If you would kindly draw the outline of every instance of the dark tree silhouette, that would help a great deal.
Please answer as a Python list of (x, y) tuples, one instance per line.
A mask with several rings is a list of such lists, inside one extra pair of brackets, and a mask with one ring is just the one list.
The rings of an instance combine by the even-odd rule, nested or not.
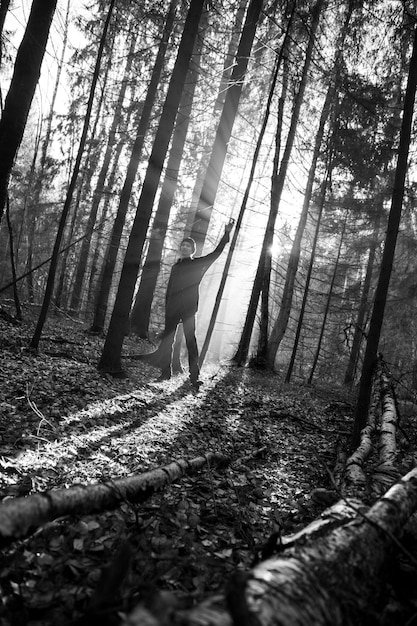
[(359, 443), (361, 430), (365, 426), (371, 391), (371, 383), (373, 371), (377, 357), (378, 346), (382, 327), (387, 296), (392, 269), (399, 226), (401, 218), (405, 179), (406, 175), (417, 83), (417, 27), (414, 31), (413, 49), (409, 67), (406, 91), (404, 102), (397, 162), (389, 217), (381, 266), (377, 285), (364, 358), (356, 407), (352, 439), (352, 447), (356, 447)]
[(0, 124), (0, 221), (1, 221), (6, 203), (8, 184), (15, 157), (22, 139), (35, 90), (39, 79), (41, 67), (49, 34), (50, 27), (58, 0), (33, 0), (32, 6), (24, 36), (17, 52), (13, 75), (5, 102)]

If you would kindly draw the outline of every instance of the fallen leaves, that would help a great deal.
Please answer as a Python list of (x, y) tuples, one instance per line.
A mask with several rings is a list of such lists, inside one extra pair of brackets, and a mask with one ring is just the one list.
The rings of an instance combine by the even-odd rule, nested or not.
[[(293, 531), (316, 513), (308, 492), (327, 483), (326, 465), (332, 461), (337, 433), (328, 428), (331, 415), (328, 396), (318, 401), (313, 390), (299, 398), (295, 387), (284, 387), (275, 376), (249, 370), (206, 366), (203, 372), (204, 385), (198, 395), (191, 394), (184, 375), (174, 378), (168, 386), (149, 384), (155, 370), (138, 361), (129, 361), (129, 378), (116, 380), (101, 376), (96, 370), (102, 339), (89, 337), (60, 321), (54, 341), (54, 323), (53, 319), (43, 353), (36, 357), (25, 351), (25, 326), (11, 328), (0, 323), (0, 333), (7, 334), (7, 349), (2, 353), (0, 412), (0, 495), (18, 495), (6, 489), (24, 489), (29, 493), (81, 483), (86, 484), (142, 472), (182, 457), (190, 458), (217, 449), (232, 458), (231, 466), (219, 470), (209, 467), (197, 475), (184, 478), (139, 507), (123, 503), (116, 511), (82, 517), (57, 519), (28, 539), (4, 551), (0, 574), (4, 610), (12, 616), (20, 615), (21, 623), (34, 623), (38, 626), (68, 623), (84, 615), (98, 587), (104, 569), (111, 567), (120, 545), (128, 546), (130, 565), (123, 573), (124, 583), (118, 603), (111, 607), (114, 615), (132, 608), (140, 599), (151, 598), (150, 586), (174, 595), (175, 600), (197, 601), (221, 587), (236, 568), (248, 568), (267, 537), (278, 529)], [(57, 355), (57, 341), (66, 336), (72, 343), (65, 342), (65, 355)], [(128, 352), (139, 350), (133, 342)]]

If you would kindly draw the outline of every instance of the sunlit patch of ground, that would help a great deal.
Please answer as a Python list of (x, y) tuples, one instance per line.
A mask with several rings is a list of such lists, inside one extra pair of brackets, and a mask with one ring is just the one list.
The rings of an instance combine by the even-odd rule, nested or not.
[[(226, 469), (205, 468), (195, 475), (186, 477), (141, 506), (123, 504), (118, 510), (91, 516), (65, 518), (47, 525), (33, 536), (4, 550), (0, 574), (4, 611), (15, 617), (21, 615), (21, 624), (66, 624), (83, 614), (96, 588), (102, 567), (111, 563), (121, 545), (132, 556), (118, 598), (113, 598), (112, 611), (126, 610), (145, 594), (148, 584), (174, 592), (180, 598), (195, 601), (220, 588), (235, 567), (249, 567), (262, 543), (279, 527), (290, 533), (319, 512), (310, 499), (312, 488), (329, 485), (328, 469), (334, 464), (336, 440), (340, 431), (346, 431), (352, 415), (333, 413), (326, 408), (332, 393), (318, 397), (313, 388), (285, 387), (276, 376), (240, 368), (212, 366), (203, 368), (204, 385), (198, 393), (193, 392), (184, 373), (167, 383), (154, 383), (158, 371), (137, 361), (126, 361), (128, 379), (117, 380), (101, 376), (96, 369), (102, 341), (71, 327), (55, 329), (52, 322), (40, 356), (27, 354), (25, 342), (30, 330), (0, 327), (9, 347), (1, 354), (0, 441), (0, 496), (21, 496), (52, 488), (63, 488), (76, 483), (89, 484), (136, 474), (181, 458), (192, 458), (211, 451), (229, 455), (231, 463)], [(52, 340), (54, 332), (72, 338), (63, 355), (58, 354)]]

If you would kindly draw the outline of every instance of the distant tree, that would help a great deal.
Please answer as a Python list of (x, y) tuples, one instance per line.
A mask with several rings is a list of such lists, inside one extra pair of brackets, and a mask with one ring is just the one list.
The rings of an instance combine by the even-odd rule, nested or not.
[(66, 221), (70, 208), (81, 164), (82, 157), (85, 146), (97, 82), (99, 77), (100, 67), (108, 30), (114, 7), (116, 0), (110, 0), (110, 2), (100, 42), (94, 71), (92, 79), (91, 86), (83, 128), (73, 172), (71, 178), (59, 224), (50, 265), (46, 287), (43, 301), (36, 328), (30, 343), (30, 347), (34, 350), (38, 349), (39, 343), (52, 297), (60, 249)]
[(0, 122), (0, 222), (5, 208), (9, 180), (15, 158), (24, 133), (27, 119), (38, 80), (49, 34), (50, 27), (56, 6), (57, 0), (33, 0), (31, 9), (24, 36), (18, 50), (15, 62), (13, 75), (5, 101), (4, 107)]
[(258, 360), (265, 360), (269, 350), (270, 355), (278, 350), (287, 328), (291, 312), (296, 276), (301, 253), (301, 244), (307, 220), (316, 174), (317, 164), (320, 156), (326, 125), (333, 107), (335, 98), (340, 81), (342, 55), (354, 6), (354, 0), (350, 0), (346, 5), (344, 21), (336, 45), (336, 53), (333, 70), (329, 77), (329, 84), (322, 109), (307, 181), (302, 210), (290, 253), (278, 316), (271, 331), (268, 341), (268, 345), (264, 346), (263, 354), (258, 353)]
[(122, 121), (124, 102), (134, 56), (134, 50), (136, 42), (136, 38), (132, 37), (126, 58), (126, 62), (119, 92), (114, 108), (112, 121), (108, 132), (106, 148), (98, 175), (92, 199), (86, 226), (86, 236), (83, 240), (79, 254), (73, 284), (73, 288), (70, 305), (71, 310), (75, 311), (79, 309), (81, 295), (85, 273), (87, 269), (87, 265), (91, 242), (99, 208), (111, 160), (112, 155), (116, 142), (116, 133)]
[(308, 77), (308, 72), (312, 59), (317, 29), (322, 8), (325, 0), (317, 0), (312, 10), (312, 19), (307, 48), (300, 82), (296, 96), (292, 113), (290, 127), (277, 176), (273, 179), (271, 192), (272, 200), (260, 256), (243, 329), (238, 348), (233, 359), (240, 366), (246, 362), (261, 291), (263, 286), (267, 255), (269, 255), (273, 241), (275, 224), (293, 145)]

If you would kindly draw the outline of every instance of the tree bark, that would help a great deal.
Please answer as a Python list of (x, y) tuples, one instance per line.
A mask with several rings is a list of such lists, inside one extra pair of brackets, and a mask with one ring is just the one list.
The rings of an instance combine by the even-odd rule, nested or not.
[(38, 80), (49, 34), (50, 27), (56, 6), (57, 0), (33, 0), (26, 29), (16, 57), (13, 75), (0, 121), (0, 223), (2, 218), (6, 202), (8, 184), (15, 157), (23, 136), (27, 119)]
[(116, 508), (123, 502), (143, 502), (149, 498), (156, 492), (184, 475), (191, 473), (205, 466), (224, 464), (228, 463), (228, 458), (214, 452), (190, 460), (180, 459), (160, 468), (145, 473), (94, 485), (78, 485), (65, 489), (58, 489), (19, 498), (10, 499), (0, 504), (0, 546), (6, 545), (16, 539), (23, 538), (44, 524), (65, 515), (86, 515), (92, 513)]
[(128, 329), (129, 315), (142, 253), (152, 212), (154, 202), (180, 102), (196, 38), (205, 0), (192, 0), (185, 23), (176, 61), (174, 66), (158, 128), (156, 133), (135, 216), (127, 247), (114, 307), (100, 361), (98, 366), (100, 370), (117, 375), (122, 371), (121, 364), (121, 354), (123, 341)]
[(410, 60), (405, 98), (404, 103), (397, 163), (393, 188), (391, 208), (389, 216), (384, 248), (379, 277), (376, 289), (360, 382), (352, 438), (352, 448), (356, 447), (362, 429), (366, 421), (366, 417), (370, 396), (370, 383), (375, 364), (384, 315), (396, 245), (397, 237), (401, 218), (404, 189), (410, 143), (417, 79), (417, 29), (415, 29), (412, 55)]

